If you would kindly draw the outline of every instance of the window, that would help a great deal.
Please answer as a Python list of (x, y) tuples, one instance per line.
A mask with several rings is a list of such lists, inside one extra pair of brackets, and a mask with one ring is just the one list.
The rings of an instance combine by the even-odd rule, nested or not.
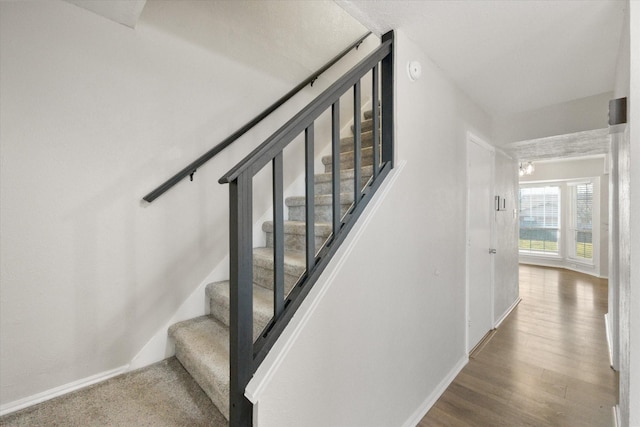
[(593, 260), (593, 182), (585, 182), (583, 183), (575, 183), (569, 184), (570, 210), (568, 229), (569, 233), (568, 238), (568, 257), (589, 262)]
[(538, 186), (534, 187), (521, 187), (519, 196), (520, 228), (519, 247), (521, 251), (545, 254), (559, 255), (560, 243), (560, 198), (561, 190), (559, 186)]
[(521, 261), (534, 263), (541, 262), (547, 265), (554, 265), (599, 274), (600, 270), (600, 177), (586, 177), (585, 178), (521, 183), (519, 197), (519, 224), (520, 228), (519, 245)]

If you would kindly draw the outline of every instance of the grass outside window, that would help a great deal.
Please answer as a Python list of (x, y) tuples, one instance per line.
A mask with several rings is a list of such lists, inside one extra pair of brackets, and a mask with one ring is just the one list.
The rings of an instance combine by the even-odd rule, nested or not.
[[(519, 249), (522, 250), (550, 253), (558, 253), (558, 243), (553, 241), (543, 241), (537, 240), (519, 239)], [(593, 255), (593, 243), (584, 243), (578, 242), (576, 245), (576, 256), (581, 258), (592, 259)]]

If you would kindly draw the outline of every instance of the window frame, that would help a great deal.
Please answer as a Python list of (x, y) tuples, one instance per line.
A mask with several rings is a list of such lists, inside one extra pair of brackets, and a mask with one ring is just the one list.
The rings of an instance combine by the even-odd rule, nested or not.
[[(562, 238), (563, 218), (563, 198), (562, 186), (555, 182), (545, 182), (541, 183), (528, 183), (519, 185), (518, 199), (518, 224), (521, 225), (522, 203), (521, 189), (526, 188), (537, 188), (558, 187), (558, 195), (557, 230), (558, 235), (557, 242), (557, 251), (536, 250), (528, 249), (521, 249), (520, 244), (518, 245), (519, 253), (523, 255), (550, 258), (561, 258), (564, 243)], [(519, 242), (520, 240), (520, 233), (519, 235)]]
[[(591, 269), (599, 265), (600, 247), (600, 229), (601, 225), (600, 218), (600, 176), (572, 179), (541, 181), (527, 181), (519, 183), (518, 197), (520, 198), (520, 189), (536, 187), (560, 187), (559, 218), (558, 230), (559, 234), (558, 254), (522, 249), (518, 244), (519, 255), (529, 259), (552, 260), (559, 260), (566, 264), (569, 268), (581, 266)], [(571, 227), (570, 217), (572, 217), (572, 207), (570, 187), (586, 183), (593, 183), (592, 202), (592, 259), (573, 256), (570, 250), (574, 236), (570, 233)], [(518, 223), (519, 229), (521, 221), (520, 200), (518, 200)]]
[[(599, 256), (599, 216), (600, 209), (599, 202), (600, 198), (599, 177), (587, 178), (589, 179), (575, 180), (567, 182), (568, 206), (566, 243), (567, 251), (566, 258), (572, 262), (577, 262), (585, 265), (594, 266), (596, 261), (596, 257)], [(577, 255), (575, 238), (573, 232), (578, 232), (577, 227), (577, 186), (586, 184), (592, 184), (591, 217), (591, 243), (592, 245), (591, 258), (581, 257)]]

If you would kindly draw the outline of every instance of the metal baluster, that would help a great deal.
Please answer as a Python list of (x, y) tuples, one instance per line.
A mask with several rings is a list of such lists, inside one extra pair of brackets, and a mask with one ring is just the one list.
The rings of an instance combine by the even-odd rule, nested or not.
[(373, 178), (376, 179), (379, 173), (380, 158), (379, 145), (379, 129), (380, 125), (379, 120), (379, 106), (378, 102), (379, 94), (379, 66), (377, 63), (372, 70), (372, 121), (372, 135), (373, 141), (372, 145), (373, 153)]
[(283, 200), (283, 153), (279, 152), (272, 160), (273, 207), (273, 223), (274, 267), (274, 299), (273, 303), (274, 313), (274, 317), (278, 318), (284, 307), (284, 223)]
[(340, 100), (339, 99), (334, 103), (332, 105), (332, 184), (333, 206), (333, 236), (335, 237), (341, 227), (340, 185), (340, 111), (339, 104)]
[[(394, 116), (393, 93), (394, 89), (393, 64), (394, 49), (392, 48), (390, 54), (383, 59), (381, 63), (382, 83), (382, 95), (381, 99), (382, 105), (382, 163), (388, 162), (393, 169), (394, 157), (394, 146), (393, 136), (394, 128)], [(393, 41), (394, 33), (390, 31), (382, 36), (382, 43), (390, 39)]]
[(361, 85), (360, 80), (354, 85), (353, 91), (354, 97), (354, 203), (357, 205), (361, 197), (361, 155), (362, 157), (361, 142)]
[(312, 270), (315, 265), (315, 211), (315, 190), (314, 185), (315, 181), (314, 166), (314, 124), (313, 122), (305, 129), (305, 176), (306, 198), (305, 202), (306, 238), (306, 263), (307, 275)]

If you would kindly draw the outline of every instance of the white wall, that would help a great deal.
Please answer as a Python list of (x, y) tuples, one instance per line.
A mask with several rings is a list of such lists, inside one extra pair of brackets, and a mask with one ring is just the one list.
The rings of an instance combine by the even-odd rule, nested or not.
[[(599, 251), (595, 261), (595, 269), (586, 269), (577, 265), (571, 268), (601, 277), (608, 277), (608, 261), (609, 255), (608, 246), (609, 234), (609, 174), (605, 172), (605, 166), (608, 160), (603, 157), (574, 159), (569, 158), (550, 161), (535, 162), (535, 172), (531, 175), (526, 175), (520, 178), (520, 183), (527, 183), (540, 181), (568, 180), (595, 177), (599, 178), (599, 230)], [(565, 260), (555, 263), (549, 261), (545, 262), (536, 257), (521, 255), (521, 260), (533, 263), (540, 262), (544, 265), (556, 265), (562, 267), (570, 267), (570, 263)]]
[(495, 145), (503, 145), (513, 142), (571, 133), (588, 130), (606, 128), (608, 124), (608, 101), (613, 98), (612, 93), (608, 92), (563, 103), (505, 116), (494, 117), (493, 126)]
[[(256, 409), (259, 426), (294, 426), (365, 425), (369, 426), (414, 425), (466, 361), (465, 338), (465, 223), (466, 202), (465, 153), (467, 130), (489, 142), (491, 118), (458, 90), (403, 32), (397, 31), (397, 65), (396, 124), (397, 158), (406, 162), (379, 206), (364, 225), (358, 238), (351, 236), (333, 261), (334, 275), (318, 283), (286, 331), (284, 339), (291, 347), (277, 359), (270, 354), (249, 387), (249, 394), (259, 402)], [(406, 73), (408, 60), (420, 60), (424, 73), (418, 82), (410, 82)]]
[[(135, 31), (63, 1), (0, 1), (0, 162), (1, 249), (0, 266), (0, 398), (1, 406), (125, 366), (227, 254), (227, 187), (216, 184), (219, 177), (329, 83), (324, 77), (286, 108), (197, 172), (193, 183), (184, 181), (149, 206), (140, 202), (143, 195), (242, 125), (367, 30), (332, 2), (262, 2), (246, 24), (236, 8), (252, 8), (245, 2), (148, 2)], [(272, 42), (297, 40), (306, 52), (326, 36), (331, 50), (318, 53), (312, 65), (287, 56), (287, 46)], [(270, 60), (254, 64), (233, 53), (247, 50)], [(286, 25), (278, 20), (297, 21), (286, 38), (278, 38)], [(200, 313), (204, 313), (206, 303), (203, 292)], [(219, 27), (228, 30), (222, 38)]]
[(636, 213), (640, 211), (640, 71), (640, 4), (636, 1), (631, 1), (629, 6), (630, 26), (630, 77), (630, 92), (629, 125), (631, 149), (630, 154), (630, 192), (631, 211), (630, 250), (631, 259), (630, 286), (631, 292), (629, 304), (630, 308), (630, 424), (636, 427), (640, 426), (640, 224)]

